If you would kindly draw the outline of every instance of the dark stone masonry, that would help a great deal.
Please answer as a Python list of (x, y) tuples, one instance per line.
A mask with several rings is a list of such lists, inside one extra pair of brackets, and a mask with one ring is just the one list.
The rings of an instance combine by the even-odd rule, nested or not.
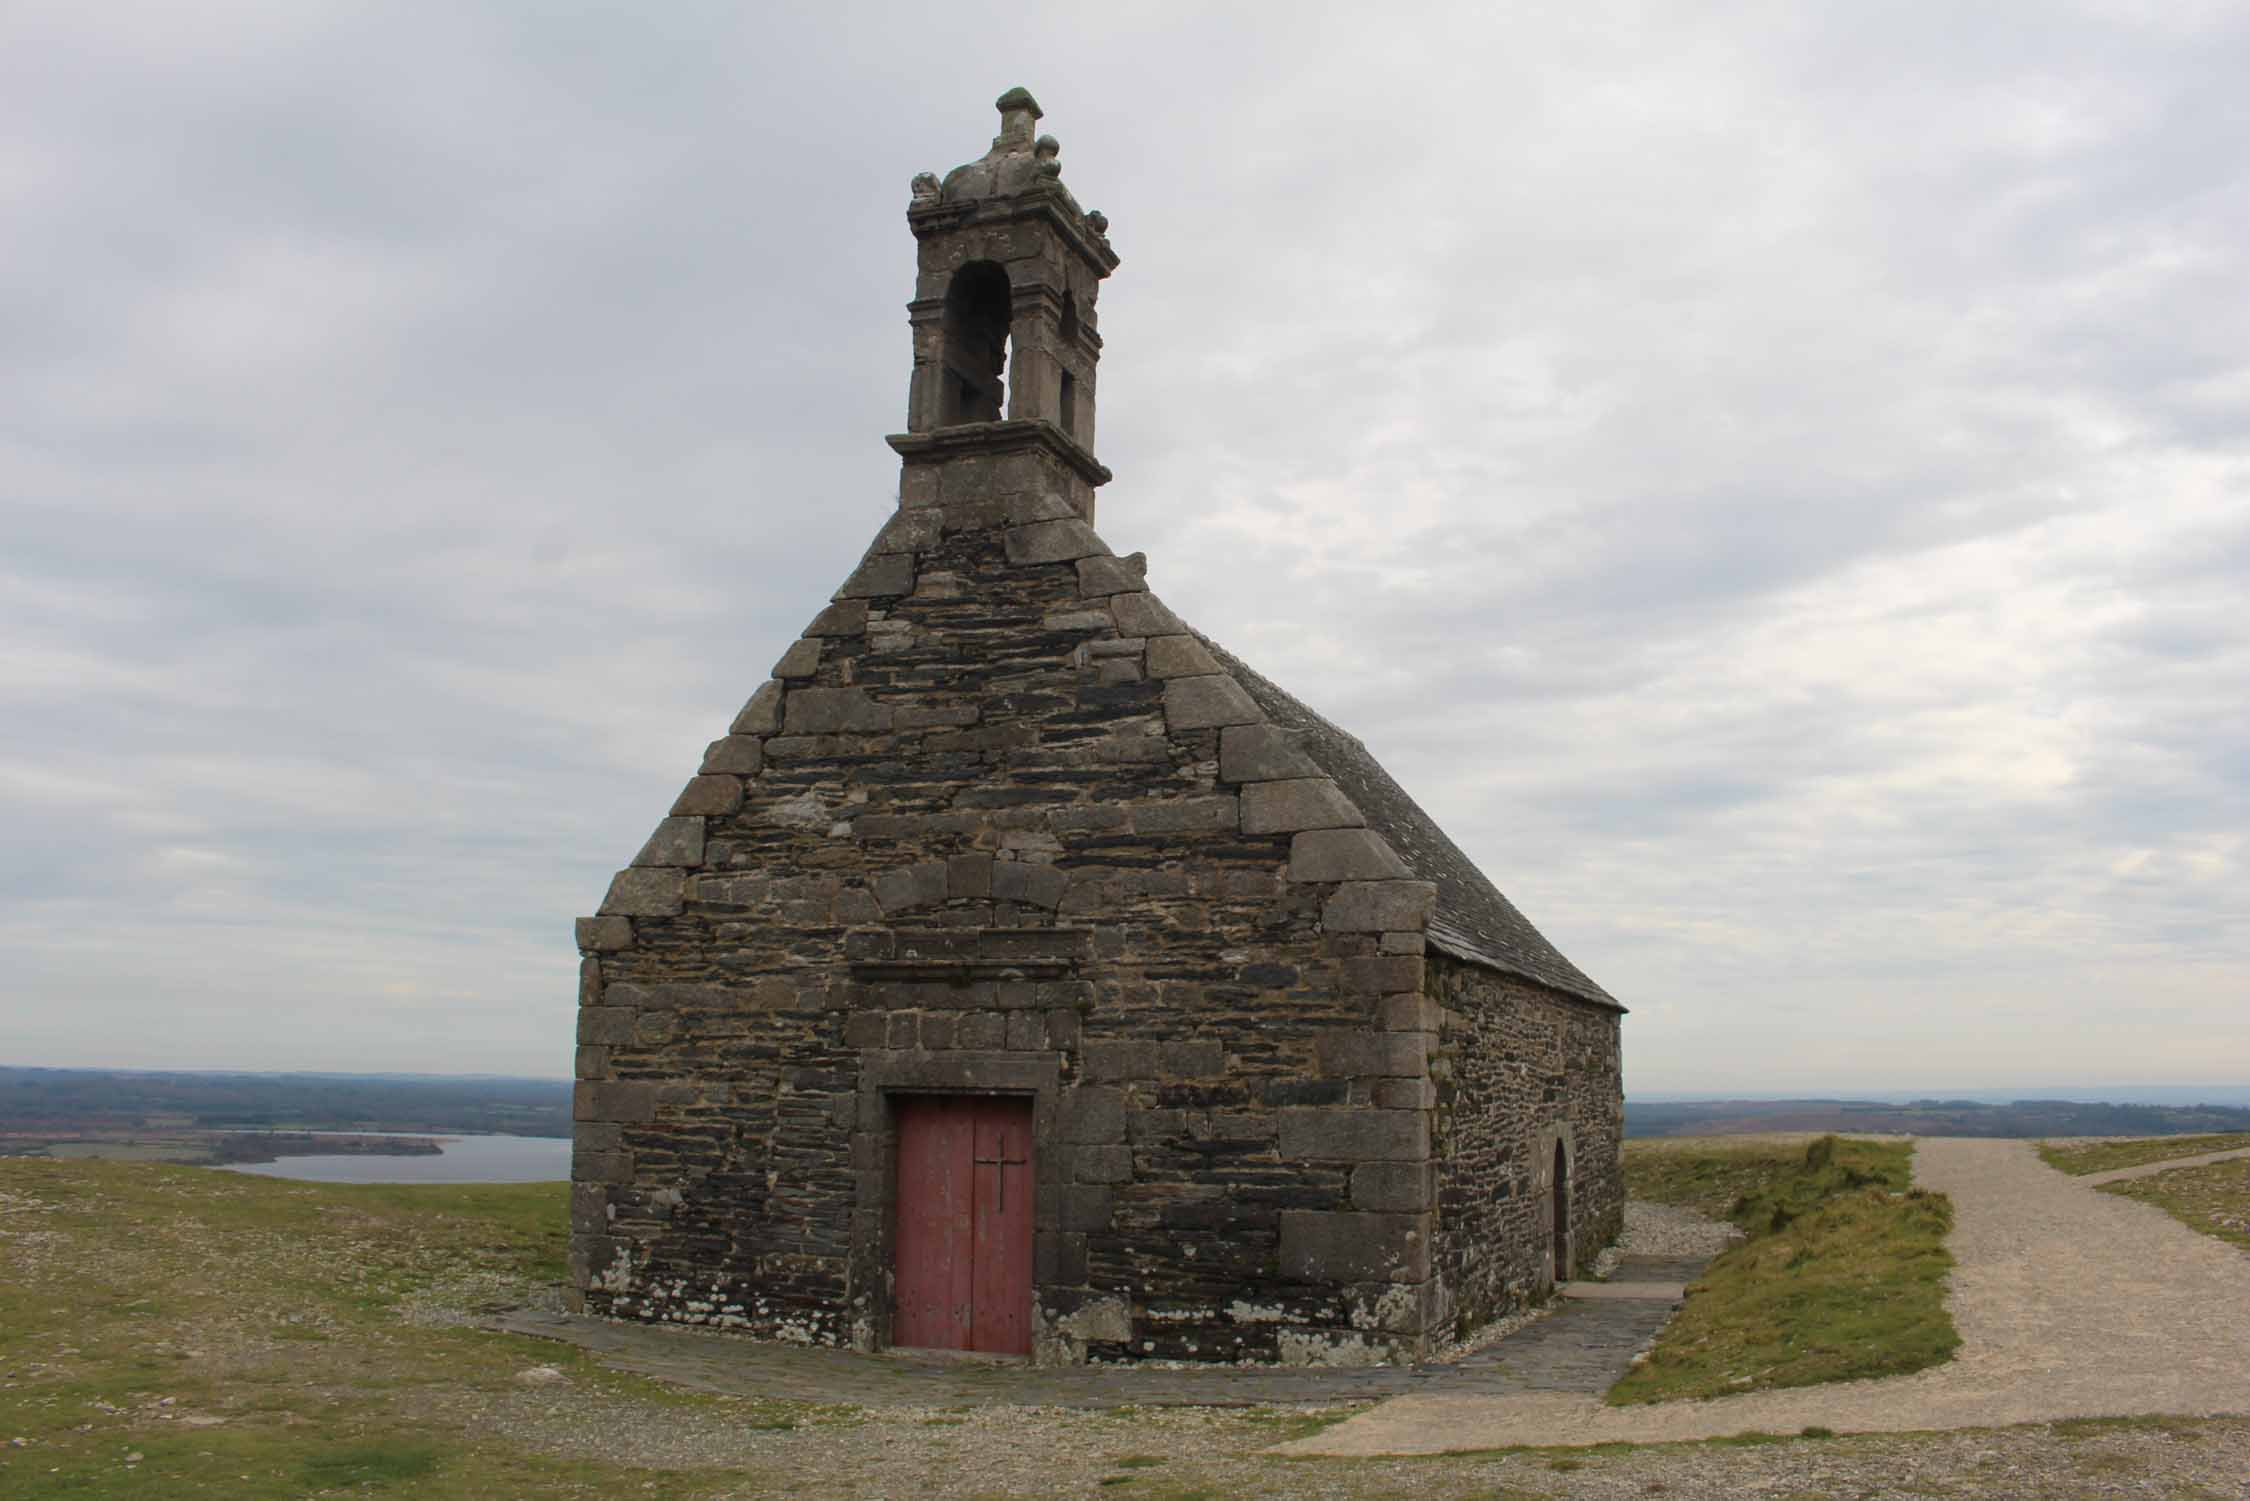
[[(903, 1218), (960, 1229), (960, 1258), (915, 1273), (975, 1280), (977, 1300), (1028, 1299), (1031, 1353), (1045, 1361), (1148, 1359), (1348, 1364), (1415, 1357), (1548, 1290), (1621, 1228), (1619, 1005), (1550, 946), (1352, 739), (1183, 624), (1094, 533), (1096, 294), (1116, 262), (1102, 217), (1075, 204), (1029, 94), (1010, 91), (992, 153), (945, 178), (917, 177), (907, 218), (919, 245), (913, 374), (898, 507), (860, 564), (739, 712), (579, 934), (581, 973), (571, 1276), (587, 1311), (621, 1318), (728, 1327), (779, 1340), (880, 1348), (893, 1338)], [(928, 1096), (1017, 1102), (1029, 1150), (975, 1139), (973, 1211), (897, 1167), (903, 1112)], [(1018, 1215), (1030, 1247), (1020, 1275), (984, 1238)]]

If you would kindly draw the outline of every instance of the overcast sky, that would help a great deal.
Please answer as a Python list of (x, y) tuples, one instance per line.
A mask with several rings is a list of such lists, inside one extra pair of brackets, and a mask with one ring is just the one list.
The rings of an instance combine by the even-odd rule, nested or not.
[(576, 959), (570, 935), (750, 689), (843, 577), (893, 502), (910, 353), (908, 179), (982, 154), (1003, 88), (1031, 87), (1081, 203), (1106, 210), (1123, 264), (1102, 295), (1101, 531), (1185, 617), (1360, 736), (1560, 948), (1623, 1000), (1632, 1091), (2250, 1082), (2250, 8), (2190, 3), (1388, 6), (15, 3), (0, 10), (0, 1063), (567, 1073)]

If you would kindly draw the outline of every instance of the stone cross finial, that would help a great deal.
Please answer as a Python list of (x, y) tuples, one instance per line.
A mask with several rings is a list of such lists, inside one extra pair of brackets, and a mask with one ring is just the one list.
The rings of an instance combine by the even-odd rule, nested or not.
[(995, 101), (1002, 118), (1001, 134), (994, 141), (994, 147), (1014, 150), (1026, 149), (1031, 144), (1036, 121), (1042, 117), (1043, 111), (1028, 90), (1019, 86), (1009, 90)]

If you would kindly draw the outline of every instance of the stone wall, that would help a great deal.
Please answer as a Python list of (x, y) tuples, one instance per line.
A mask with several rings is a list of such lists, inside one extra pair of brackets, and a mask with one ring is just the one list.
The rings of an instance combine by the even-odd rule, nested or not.
[(1434, 1253), (1433, 1333), (1459, 1335), (1546, 1294), (1558, 1274), (1566, 1281), (1574, 1267), (1554, 1268), (1551, 1250), (1551, 1175), (1555, 1143), (1562, 1140), (1569, 1163), (1570, 1260), (1582, 1265), (1622, 1231), (1624, 1195), (1621, 1155), (1623, 1112), (1620, 1060), (1620, 1013), (1475, 965), (1433, 953), (1425, 970), (1428, 993), (1444, 1010), (1444, 1025), (1431, 1071), (1437, 1102), (1434, 1147), (1438, 1211)]
[(1113, 558), (1082, 520), (1074, 456), (1040, 446), (1045, 424), (993, 424), (993, 437), (1027, 434), (1019, 451), (910, 454), (900, 511), (853, 576), (750, 700), (595, 916), (584, 921), (572, 1270), (587, 1309), (615, 1316), (735, 1327), (786, 1340), (879, 1346), (889, 1333), (892, 1101), (912, 1091), (1006, 1090), (1034, 1103), (1037, 1313), (1045, 1358), (1365, 1360), (1420, 1350), (1430, 1290), (1429, 1055), (1437, 1010), (1423, 997), (1423, 931), (1433, 900), (1338, 790), (1298, 753), (1145, 586), (1137, 561)]
[[(1617, 1038), (1572, 1009), (1563, 1048), (1598, 1073), (1534, 1100), (1512, 1048), (1551, 1045), (1515, 991), (1424, 966), (1440, 889), (1507, 906), (1348, 736), (1314, 756), (1294, 735), (1318, 719), (1190, 632), (1094, 533), (1096, 294), (1116, 262), (1103, 215), (1079, 210), (1028, 92), (999, 98), (1003, 129), (984, 158), (912, 185), (918, 270), (900, 505), (856, 570), (750, 699), (579, 935), (582, 963), (571, 1259), (581, 1305), (602, 1315), (739, 1328), (779, 1339), (873, 1347), (889, 1341), (897, 1103), (920, 1093), (1004, 1093), (1032, 1107), (1034, 1347), (1043, 1358), (1262, 1358), (1328, 1364), (1418, 1354), (1469, 1310), (1501, 1306), (1527, 1248), (1479, 1249), (1478, 1235), (1527, 1233), (1519, 1215), (1493, 1215), (1476, 1195), (1520, 1166), (1517, 1138), (1557, 1110), (1615, 1157), (1577, 1096), (1615, 1090)], [(1589, 1233), (1616, 1218), (1614, 1192), (1587, 1201)], [(1459, 1225), (1439, 1238), (1441, 1181), (1459, 1201)], [(1459, 1024), (1432, 1072), (1448, 1006)]]

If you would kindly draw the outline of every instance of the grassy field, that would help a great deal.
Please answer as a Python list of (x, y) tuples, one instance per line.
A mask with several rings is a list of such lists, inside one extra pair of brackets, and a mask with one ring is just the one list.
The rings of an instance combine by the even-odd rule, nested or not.
[(2067, 1143), (2039, 1142), (2037, 1149), (2043, 1161), (2067, 1174), (2083, 1175), (2228, 1150), (2250, 1148), (2250, 1132), (2230, 1134), (2103, 1140)]
[(1806, 1498), (1884, 1494), (1910, 1476), (1921, 1494), (1976, 1495), (1980, 1501), (2055, 1501), (2130, 1481), (2148, 1494), (2217, 1499), (2250, 1464), (2250, 1420), (2201, 1421), (2080, 1433), (2056, 1425), (1962, 1434), (1819, 1437), (1682, 1445), (1498, 1451), (1419, 1459), (1287, 1460), (1262, 1451), (1346, 1415), (1337, 1409), (1262, 1410), (842, 1407), (698, 1394), (610, 1370), (564, 1346), (468, 1328), (477, 1310), (550, 1296), (561, 1265), (564, 1186), (389, 1187), (303, 1184), (194, 1168), (92, 1162), (0, 1161), (0, 1497), (430, 1498), (434, 1501), (623, 1496), (686, 1501), (913, 1496), (928, 1501), (1071, 1497), (1161, 1501), (1619, 1496), (1730, 1497), (1757, 1491)]
[(2250, 1251), (2250, 1157), (2178, 1169), (2101, 1186), (2100, 1191), (2147, 1202), (2160, 1207), (2191, 1228)]
[[(481, 1300), (508, 1302), (559, 1276), (565, 1185), (412, 1188), (298, 1184), (197, 1169), (114, 1163), (14, 1160), (0, 1165), (0, 1435), (0, 1495), (290, 1497), (396, 1487), (435, 1501), (517, 1495), (601, 1495), (624, 1484), (625, 1470), (487, 1441), (446, 1421), (444, 1411), (463, 1389), (508, 1390), (515, 1372), (536, 1364), (558, 1364), (589, 1388), (619, 1381), (558, 1347), (444, 1326)], [(667, 1494), (704, 1494), (687, 1480)]]
[(1620, 1404), (1723, 1395), (1903, 1373), (1943, 1362), (1960, 1342), (1944, 1303), (1944, 1276), (1952, 1261), (1943, 1245), (1953, 1212), (1945, 1196), (1911, 1189), (1911, 1143), (1823, 1137), (1806, 1146), (1728, 1142), (1628, 1152), (1629, 1194), (1723, 1213), (1749, 1236), (1712, 1263), (1650, 1355), (1610, 1391), (1609, 1401)]
[(1808, 1137), (1727, 1137), (1631, 1139), (1623, 1144), (1627, 1198), (1681, 1206), (1715, 1219), (1732, 1219), (1738, 1200), (1765, 1192), (1800, 1170)]

